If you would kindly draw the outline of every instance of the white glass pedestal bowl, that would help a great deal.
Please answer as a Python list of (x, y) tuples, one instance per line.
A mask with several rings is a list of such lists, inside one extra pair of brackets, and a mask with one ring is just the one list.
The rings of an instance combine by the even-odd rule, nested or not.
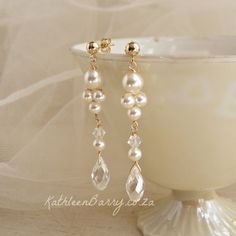
[[(141, 135), (143, 140), (142, 149), (144, 154), (141, 164), (143, 176), (152, 181), (173, 190), (172, 196), (158, 203), (156, 207), (148, 212), (142, 213), (138, 220), (138, 226), (145, 236), (228, 236), (236, 235), (236, 203), (223, 199), (215, 194), (214, 190), (236, 182), (236, 37), (223, 37), (212, 39), (164, 38), (156, 40), (152, 38), (136, 38), (132, 40), (139, 42), (141, 49), (141, 56), (137, 57), (137, 62), (140, 68), (140, 72), (145, 80), (144, 90), (148, 97), (148, 105), (143, 110), (143, 116), (140, 121)], [(105, 111), (120, 129), (126, 138), (128, 123), (128, 119), (123, 108), (119, 105), (120, 97), (124, 92), (120, 82), (127, 69), (128, 58), (123, 55), (124, 48), (129, 39), (114, 40), (114, 45), (111, 54), (98, 55), (99, 67), (106, 81), (106, 90), (111, 96), (107, 99)], [(86, 72), (88, 65), (88, 57), (85, 51), (85, 44), (74, 45), (71, 49), (77, 57), (82, 70)]]

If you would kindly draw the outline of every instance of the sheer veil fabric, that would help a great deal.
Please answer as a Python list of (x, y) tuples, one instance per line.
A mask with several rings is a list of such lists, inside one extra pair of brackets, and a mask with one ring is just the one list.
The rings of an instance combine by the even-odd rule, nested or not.
[[(81, 199), (91, 196), (96, 193), (90, 181), (91, 170), (96, 160), (94, 151), (91, 147), (92, 138), (91, 133), (94, 126), (94, 122), (81, 98), (83, 87), (83, 76), (75, 60), (69, 50), (70, 46), (76, 43), (99, 39), (107, 36), (112, 38), (146, 36), (190, 36), (235, 35), (236, 31), (236, 1), (213, 1), (135, 0), (32, 0), (0, 0), (0, 7), (0, 162), (0, 207), (15, 209), (32, 209), (42, 207), (48, 195), (72, 195)], [(102, 196), (119, 197), (125, 196), (124, 185), (130, 165), (129, 161), (126, 157), (125, 141), (120, 139), (119, 132), (112, 127), (112, 122), (104, 110), (103, 116), (105, 128), (110, 136), (105, 154), (112, 175), (112, 179), (108, 189)]]

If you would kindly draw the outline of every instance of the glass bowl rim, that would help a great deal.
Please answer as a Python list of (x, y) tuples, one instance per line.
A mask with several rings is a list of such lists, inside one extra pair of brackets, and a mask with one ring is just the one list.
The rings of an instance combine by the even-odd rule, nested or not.
[[(219, 53), (221, 54), (199, 55), (168, 55), (148, 54), (140, 53), (140, 55), (136, 56), (135, 59), (138, 62), (180, 62), (193, 61), (216, 62), (236, 62), (236, 51), (235, 54), (227, 54)], [(218, 41), (227, 42), (228, 39), (231, 42), (235, 42), (236, 47), (236, 36), (229, 36), (207, 37), (201, 37), (179, 36), (176, 37), (161, 37), (157, 38), (153, 37), (145, 37), (123, 38), (118, 38), (112, 39), (115, 45), (119, 42), (125, 41), (127, 42), (134, 41), (138, 42), (143, 41), (158, 43), (159, 42), (172, 42), (176, 41), (189, 42), (197, 42), (204, 41), (209, 42)], [(127, 62), (131, 59), (123, 53), (113, 53), (112, 51), (109, 53), (98, 53), (97, 56), (98, 60), (113, 61), (120, 61)], [(88, 58), (90, 57), (86, 51), (86, 43), (80, 43), (73, 45), (69, 50), (76, 56)], [(142, 44), (141, 47), (142, 50)]]

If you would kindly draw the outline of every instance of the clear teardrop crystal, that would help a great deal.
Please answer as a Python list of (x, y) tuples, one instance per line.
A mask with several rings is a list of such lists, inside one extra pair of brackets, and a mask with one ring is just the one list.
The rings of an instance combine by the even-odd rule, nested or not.
[(106, 133), (104, 129), (100, 126), (101, 127), (96, 127), (93, 132), (92, 134), (93, 134), (95, 138), (103, 138), (104, 137)]
[(106, 188), (109, 182), (110, 178), (109, 172), (106, 164), (101, 156), (99, 156), (97, 161), (94, 167), (93, 168), (91, 175), (92, 181), (94, 185), (97, 189), (102, 191), (103, 190)]
[(139, 168), (135, 165), (134, 165), (131, 170), (126, 183), (126, 191), (130, 199), (131, 200), (136, 202), (140, 200), (142, 197), (144, 193), (144, 181)]
[(138, 135), (134, 134), (136, 135), (131, 135), (128, 140), (128, 144), (132, 147), (136, 148), (140, 146), (141, 143), (141, 139)]

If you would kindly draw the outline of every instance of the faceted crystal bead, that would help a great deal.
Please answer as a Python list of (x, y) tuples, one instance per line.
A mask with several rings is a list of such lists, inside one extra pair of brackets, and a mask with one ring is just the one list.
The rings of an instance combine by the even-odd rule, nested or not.
[(140, 146), (141, 142), (141, 139), (138, 135), (134, 134), (136, 135), (131, 135), (128, 140), (128, 143), (131, 147), (136, 148)]
[(134, 165), (131, 170), (126, 183), (126, 191), (130, 199), (131, 200), (136, 202), (140, 200), (142, 197), (144, 193), (144, 181), (139, 169), (136, 165)]
[(107, 186), (109, 182), (110, 178), (109, 172), (106, 164), (101, 156), (99, 156), (97, 161), (94, 167), (93, 168), (91, 175), (92, 181), (95, 187), (99, 190), (104, 190)]
[(102, 139), (105, 135), (106, 133), (104, 129), (100, 126), (101, 127), (96, 127), (93, 132), (92, 134), (93, 134), (96, 139)]

